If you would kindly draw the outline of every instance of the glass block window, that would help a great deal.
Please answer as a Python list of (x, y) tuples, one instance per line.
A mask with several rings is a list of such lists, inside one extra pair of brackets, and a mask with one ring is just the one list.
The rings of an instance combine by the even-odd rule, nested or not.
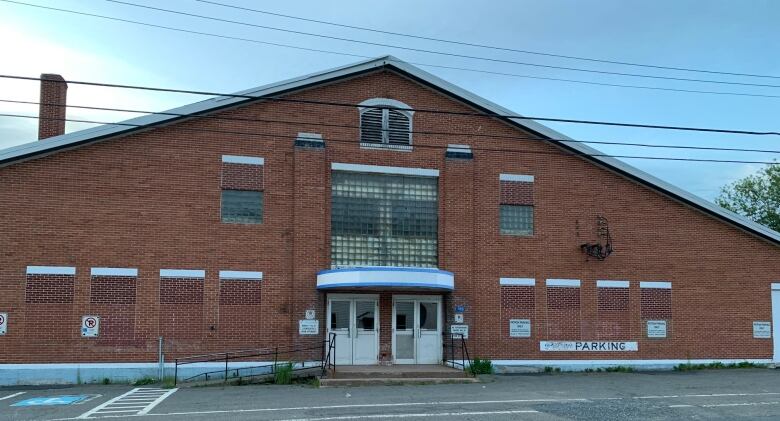
[(500, 234), (507, 235), (528, 236), (533, 235), (533, 206), (521, 205), (500, 205)]
[(234, 223), (261, 224), (263, 217), (263, 192), (259, 191), (227, 190), (222, 190), (221, 205), (221, 222)]
[(438, 178), (426, 177), (334, 171), (332, 175), (331, 244), (332, 267), (384, 266), (437, 267), (438, 261), (437, 243), (438, 239)]

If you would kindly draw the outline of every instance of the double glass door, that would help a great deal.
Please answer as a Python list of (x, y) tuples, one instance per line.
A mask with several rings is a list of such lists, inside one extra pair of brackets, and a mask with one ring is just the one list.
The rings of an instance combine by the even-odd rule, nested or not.
[(400, 364), (440, 364), (442, 359), (441, 336), (441, 316), (440, 301), (434, 298), (394, 298), (393, 313), (393, 348), (394, 362)]
[(378, 358), (378, 302), (376, 298), (335, 298), (329, 299), (328, 322), (329, 332), (336, 334), (336, 346), (334, 359), (336, 364), (351, 365), (364, 365), (377, 364)]

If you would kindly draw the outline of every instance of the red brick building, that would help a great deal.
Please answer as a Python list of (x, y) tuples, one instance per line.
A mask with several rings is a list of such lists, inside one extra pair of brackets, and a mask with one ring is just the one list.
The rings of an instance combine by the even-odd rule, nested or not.
[[(617, 161), (530, 120), (478, 114), (515, 114), (390, 56), (191, 104), (172, 111), (49, 138), (0, 151), (0, 313), (5, 320), (0, 337), (0, 362), (16, 368), (41, 364), (148, 363), (157, 360), (158, 337), (164, 337), (167, 358), (214, 351), (319, 343), (329, 331), (337, 334), (337, 360), (341, 364), (436, 363), (442, 361), (442, 341), (450, 330), (467, 333), (470, 353), (506, 365), (669, 365), (690, 360), (747, 360), (765, 362), (780, 359), (780, 235)], [(43, 84), (42, 98), (64, 98), (65, 85), (51, 78)], [(99, 331), (81, 331), (84, 316), (98, 316)], [(43, 116), (64, 116), (64, 107), (42, 107)]]

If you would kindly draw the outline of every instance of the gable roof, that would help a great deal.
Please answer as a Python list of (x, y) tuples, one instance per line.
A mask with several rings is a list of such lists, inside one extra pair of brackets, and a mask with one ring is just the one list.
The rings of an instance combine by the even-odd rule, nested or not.
[[(582, 143), (557, 141), (551, 139), (570, 140), (574, 139), (532, 120), (500, 117), (505, 121), (520, 128), (534, 132), (559, 148), (567, 150), (595, 164), (636, 181), (671, 198), (780, 246), (780, 233), (670, 184), (615, 158), (605, 156), (598, 150)], [(510, 110), (448, 82), (392, 56), (384, 56), (241, 91), (234, 94), (254, 97), (275, 96), (323, 83), (351, 77), (385, 68), (393, 70), (442, 92), (484, 112), (502, 115), (519, 115)], [(119, 122), (135, 126), (107, 124), (9, 148), (0, 151), (0, 167), (107, 139), (171, 123), (191, 117), (151, 114)], [(242, 97), (218, 96), (210, 99), (164, 111), (175, 114), (194, 115), (211, 112), (257, 100)]]

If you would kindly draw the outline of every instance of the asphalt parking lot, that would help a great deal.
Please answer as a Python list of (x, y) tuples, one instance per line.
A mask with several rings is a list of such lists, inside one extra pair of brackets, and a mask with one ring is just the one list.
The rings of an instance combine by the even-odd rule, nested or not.
[(564, 373), (487, 377), (482, 383), (434, 385), (321, 388), (299, 385), (285, 386), (263, 385), (161, 389), (150, 386), (93, 385), (56, 388), (0, 388), (0, 419), (4, 420), (151, 419), (161, 418), (192, 421), (222, 419), (285, 420), (433, 419), (493, 420), (587, 420), (624, 419), (633, 420), (694, 419), (780, 419), (780, 370), (747, 369), (688, 372), (593, 373)]

